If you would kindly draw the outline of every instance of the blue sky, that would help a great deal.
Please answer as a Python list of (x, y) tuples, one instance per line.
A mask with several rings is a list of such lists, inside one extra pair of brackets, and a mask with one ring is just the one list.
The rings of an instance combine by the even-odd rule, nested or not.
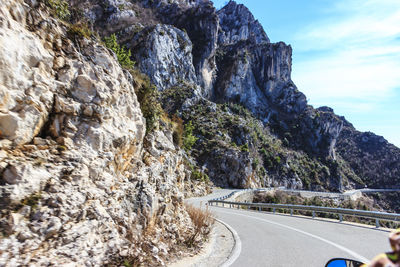
[[(293, 47), (293, 55), (292, 78), (299, 90), (305, 93), (311, 105), (317, 107), (326, 105), (332, 107), (336, 114), (344, 116), (360, 131), (370, 131), (383, 136), (390, 142), (400, 147), (400, 0), (308, 0), (304, 1), (294, 0), (238, 0), (237, 3), (245, 4), (261, 23), (272, 42), (284, 41)], [(214, 0), (215, 8), (220, 8), (229, 1), (223, 0)]]

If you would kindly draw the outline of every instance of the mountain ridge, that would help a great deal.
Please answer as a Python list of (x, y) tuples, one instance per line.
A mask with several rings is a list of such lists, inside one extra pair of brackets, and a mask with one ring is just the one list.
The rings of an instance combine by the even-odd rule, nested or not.
[[(176, 87), (185, 82), (193, 83), (197, 97), (186, 103), (194, 103), (202, 97), (218, 104), (237, 103), (250, 110), (253, 116), (259, 120), (291, 150), (302, 151), (329, 169), (329, 179), (337, 186), (327, 188), (338, 191), (343, 179), (350, 181), (349, 187), (378, 184), (374, 180), (379, 179), (379, 166), (370, 161), (368, 163), (356, 162), (346, 152), (360, 149), (347, 147), (362, 145), (358, 142), (345, 142), (341, 137), (355, 137), (355, 134), (340, 135), (345, 126), (347, 132), (355, 131), (344, 118), (335, 114), (332, 109), (323, 107), (315, 109), (307, 103), (306, 96), (298, 90), (291, 78), (292, 47), (282, 42), (271, 43), (261, 25), (244, 5), (231, 1), (219, 10), (215, 9), (211, 1), (156, 1), (134, 1), (139, 8), (150, 10), (154, 19), (147, 26), (139, 23), (134, 27), (123, 21), (125, 9), (121, 11), (116, 4), (107, 16), (123, 23), (118, 24), (123, 31), (114, 31), (126, 46), (132, 49), (133, 55), (139, 67), (157, 86), (161, 93), (168, 88)], [(157, 46), (160, 50), (150, 57), (138, 51), (150, 51), (155, 40), (166, 39), (171, 43), (175, 42), (174, 47)], [(396, 161), (389, 163), (396, 171), (388, 171), (389, 177), (385, 181), (385, 186), (396, 186), (399, 181), (397, 174), (400, 164)], [(149, 32), (148, 29), (160, 23), (166, 27), (164, 31)], [(256, 157), (261, 161), (263, 156), (255, 151), (255, 156), (250, 156), (248, 162), (254, 162)], [(393, 147), (391, 157), (398, 160), (398, 151)], [(262, 175), (245, 175), (244, 181), (252, 176), (261, 181)], [(337, 145), (339, 138), (341, 155), (337, 155)], [(137, 36), (142, 36), (141, 44), (136, 42)], [(259, 181), (245, 184), (262, 185)], [(144, 38), (150, 38), (154, 41), (143, 42)], [(93, 25), (103, 25), (94, 19)], [(361, 169), (368, 167), (370, 171), (365, 173)], [(280, 157), (287, 158), (283, 155), (276, 155), (270, 158)], [(148, 62), (150, 68), (143, 66), (144, 62)], [(181, 35), (173, 36), (179, 29)], [(93, 13), (89, 7), (85, 13)], [(262, 167), (268, 171), (267, 164)], [(193, 62), (194, 73), (190, 66)], [(135, 18), (140, 21), (140, 14)], [(79, 2), (78, 7), (85, 5)], [(303, 181), (309, 178), (298, 178)], [(107, 17), (101, 21), (109, 21)], [(195, 118), (188, 116), (187, 120)], [(253, 150), (263, 149), (254, 147)], [(207, 161), (200, 164), (207, 165)], [(371, 150), (366, 153), (375, 153)]]

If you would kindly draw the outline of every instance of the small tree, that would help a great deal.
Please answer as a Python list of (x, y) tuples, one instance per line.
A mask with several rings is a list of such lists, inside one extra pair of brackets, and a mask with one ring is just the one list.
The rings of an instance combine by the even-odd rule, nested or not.
[(129, 69), (133, 68), (135, 64), (135, 62), (130, 59), (131, 55), (131, 50), (123, 46), (120, 46), (117, 41), (117, 38), (115, 34), (112, 34), (111, 36), (103, 38), (106, 46), (107, 47), (113, 51), (114, 51), (117, 56), (117, 58), (122, 67)]
[(183, 139), (184, 148), (186, 151), (190, 151), (193, 145), (194, 145), (198, 138), (193, 135), (193, 131), (194, 127), (191, 120), (185, 125), (184, 136), (184, 141)]

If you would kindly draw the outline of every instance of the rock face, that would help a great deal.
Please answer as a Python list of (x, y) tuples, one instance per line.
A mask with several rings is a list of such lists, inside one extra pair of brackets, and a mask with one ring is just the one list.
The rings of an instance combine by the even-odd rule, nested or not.
[[(204, 187), (200, 182), (190, 181), (191, 171), (187, 163), (191, 159), (173, 143), (172, 130), (167, 127), (145, 135), (145, 122), (135, 92), (129, 72), (122, 70), (114, 55), (106, 48), (93, 40), (77, 35), (70, 39), (71, 31), (65, 25), (49, 15), (49, 9), (33, 1), (28, 4), (21, 1), (6, 1), (0, 6), (0, 84), (2, 100), (0, 114), (0, 167), (1, 247), (0, 265), (4, 266), (64, 264), (94, 266), (119, 264), (128, 258), (130, 262), (143, 263), (150, 258), (150, 264), (163, 265), (166, 257), (177, 243), (183, 243), (193, 230), (191, 221), (183, 206), (183, 196), (190, 194), (205, 194)], [(178, 30), (170, 31), (174, 34), (184, 34)]]
[[(326, 107), (315, 109), (307, 104), (305, 95), (299, 91), (291, 78), (292, 48), (283, 42), (271, 43), (263, 28), (246, 7), (231, 1), (219, 11), (215, 10), (210, 1), (166, 0), (143, 1), (130, 2), (109, 2), (106, 11), (96, 2), (90, 1), (74, 3), (84, 10), (95, 27), (107, 28), (107, 34), (115, 32), (123, 43), (130, 47), (140, 68), (147, 74), (165, 96), (163, 106), (184, 118), (185, 122), (189, 120), (198, 121), (200, 130), (195, 129), (198, 139), (195, 154), (201, 165), (206, 167), (211, 177), (217, 184), (242, 187), (275, 184), (323, 190), (336, 190), (371, 184), (362, 169), (369, 169), (354, 164), (353, 155), (358, 149), (355, 141), (351, 141), (351, 147), (343, 147), (342, 131), (348, 132), (344, 119), (335, 115), (331, 109)], [(260, 134), (248, 134), (241, 129), (253, 130), (251, 119), (244, 119), (228, 126), (220, 121), (213, 121), (211, 128), (201, 126), (211, 114), (200, 112), (204, 109), (225, 117), (229, 120), (234, 119), (235, 114), (224, 114), (225, 104), (239, 104), (249, 110), (254, 118), (263, 125), (262, 133), (274, 136), (260, 141)], [(135, 21), (124, 20), (124, 11), (132, 9), (135, 13)], [(233, 143), (240, 146), (247, 144), (250, 153), (238, 152)], [(199, 89), (195, 95), (186, 93), (186, 84)], [(195, 108), (204, 117), (200, 118), (191, 111)], [(203, 150), (211, 144), (215, 145), (214, 151)], [(233, 126), (239, 128), (231, 131), (225, 128)], [(219, 162), (222, 158), (231, 159), (224, 163)], [(206, 131), (217, 134), (211, 137)], [(353, 131), (345, 136), (356, 135)], [(378, 181), (379, 175), (372, 171)], [(267, 174), (260, 169), (261, 164)], [(275, 151), (269, 151), (271, 145)], [(347, 151), (353, 151), (349, 157)], [(388, 173), (393, 171), (388, 166)]]
[(297, 90), (290, 77), (291, 69), (291, 48), (283, 43), (274, 44), (250, 45), (244, 42), (236, 43), (235, 44), (221, 47), (217, 54), (218, 76), (214, 93), (214, 99), (221, 102), (232, 101), (241, 103), (257, 115), (261, 117), (268, 117), (268, 112), (275, 108), (270, 105), (277, 105), (283, 112), (296, 114), (304, 111), (306, 104), (306, 99), (304, 95)]
[[(45, 49), (43, 44), (29, 32), (24, 31), (23, 25), (25, 24), (26, 9), (16, 5), (13, 12), (15, 20), (9, 20), (10, 25), (2, 24), (2, 33), (0, 37), (1, 48), (0, 55), (2, 59), (0, 63), (0, 93), (1, 97), (0, 110), (0, 128), (1, 136), (6, 138), (16, 144), (24, 144), (31, 141), (33, 137), (38, 134), (45, 122), (53, 105), (53, 95), (50, 90), (54, 86), (54, 81), (48, 79), (48, 75), (47, 71), (52, 69), (53, 65), (53, 56)], [(48, 25), (44, 22), (41, 27), (46, 28)]]
[(210, 0), (203, 0), (201, 1), (154, 1), (153, 6), (156, 6), (160, 18), (163, 23), (172, 24), (178, 28), (185, 30), (193, 44), (193, 63), (199, 84), (203, 89), (204, 96), (209, 96), (215, 79), (216, 66), (215, 65), (215, 54), (217, 46), (217, 42), (219, 25), (219, 20), (215, 9)]
[(159, 90), (164, 90), (177, 84), (181, 81), (187, 81), (194, 84), (198, 84), (193, 65), (192, 54), (192, 44), (186, 33), (172, 26), (159, 24), (150, 29), (144, 30), (129, 43), (128, 47), (135, 51), (136, 58), (139, 66), (142, 72), (148, 75)]
[[(240, 103), (253, 112), (253, 114), (265, 122), (270, 124), (280, 132), (291, 134), (293, 143), (299, 143), (306, 151), (334, 158), (334, 151), (335, 143), (340, 131), (341, 127), (329, 121), (321, 120), (314, 125), (310, 125), (315, 118), (315, 112), (312, 108), (308, 108), (305, 95), (299, 91), (291, 79), (291, 59), (292, 51), (291, 47), (281, 42), (274, 44), (269, 43), (269, 40), (259, 23), (243, 5), (237, 5), (233, 0), (218, 12), (221, 27), (219, 35), (219, 46), (217, 52), (217, 66), (218, 70), (216, 83), (214, 87), (213, 100), (219, 102), (233, 102)], [(292, 128), (297, 125), (296, 129)]]
[(234, 1), (230, 1), (227, 5), (217, 12), (219, 18), (220, 30), (219, 29), (218, 44), (221, 45), (227, 45), (236, 43), (239, 41), (249, 41), (255, 44), (270, 43), (269, 39), (261, 25), (254, 17), (251, 13), (245, 6), (240, 4), (238, 6)]

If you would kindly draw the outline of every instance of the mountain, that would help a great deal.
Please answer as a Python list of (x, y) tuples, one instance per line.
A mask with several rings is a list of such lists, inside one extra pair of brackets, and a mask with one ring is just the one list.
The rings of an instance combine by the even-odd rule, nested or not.
[(345, 118), (337, 115), (328, 107), (312, 108), (291, 79), (292, 47), (282, 42), (272, 44), (261, 25), (246, 7), (231, 1), (218, 11), (209, 0), (39, 0), (5, 0), (0, 9), (0, 166), (1, 246), (0, 264), (21, 265), (75, 264), (88, 265), (105, 265), (140, 264), (161, 266), (178, 254), (178, 250), (187, 251), (188, 242), (195, 231), (195, 223), (183, 204), (184, 197), (205, 194), (210, 191), (210, 180), (214, 185), (242, 188), (274, 186), (323, 191), (341, 191), (365, 186), (385, 188), (400, 187), (400, 149), (390, 144), (382, 137), (357, 131)]
[[(93, 15), (98, 8), (94, 3), (78, 4), (91, 19), (93, 27), (100, 32), (109, 21), (120, 26), (107, 34), (114, 32), (125, 45), (131, 49), (138, 66), (152, 81), (161, 92), (163, 105), (170, 115), (177, 113), (186, 122), (191, 121), (195, 124), (194, 131), (198, 139), (192, 152), (199, 164), (209, 175), (214, 183), (222, 186), (253, 187), (268, 185), (281, 185), (306, 189), (329, 190), (334, 191), (366, 186), (383, 187), (399, 187), (398, 172), (400, 168), (399, 149), (373, 134), (367, 141), (359, 142), (360, 134), (342, 117), (337, 115), (328, 107), (314, 108), (308, 104), (305, 95), (301, 93), (291, 79), (291, 47), (282, 42), (272, 44), (260, 24), (246, 7), (231, 1), (220, 10), (216, 10), (210, 1), (135, 1), (130, 9), (137, 13), (130, 22), (125, 19), (126, 8), (121, 11), (116, 5), (111, 12)], [(235, 113), (233, 105), (239, 105), (249, 111), (247, 118)], [(183, 92), (190, 96), (185, 99), (178, 97)], [(140, 14), (145, 14), (153, 19), (144, 19)], [(381, 172), (382, 164), (385, 168), (385, 176)], [(381, 139), (380, 146), (376, 144), (376, 139)], [(167, 106), (175, 106), (169, 111)], [(249, 149), (239, 149), (244, 145)]]

